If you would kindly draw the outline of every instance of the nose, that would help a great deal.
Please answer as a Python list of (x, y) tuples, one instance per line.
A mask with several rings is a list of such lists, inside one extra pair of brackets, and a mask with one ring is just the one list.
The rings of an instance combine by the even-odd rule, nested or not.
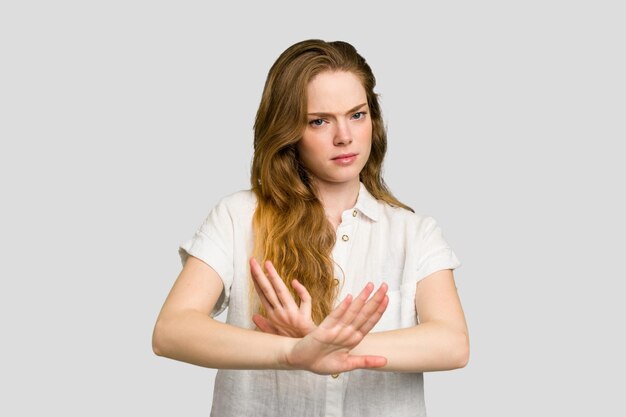
[(337, 125), (334, 138), (334, 143), (336, 146), (350, 144), (352, 141), (352, 135), (348, 123), (344, 121), (339, 121)]

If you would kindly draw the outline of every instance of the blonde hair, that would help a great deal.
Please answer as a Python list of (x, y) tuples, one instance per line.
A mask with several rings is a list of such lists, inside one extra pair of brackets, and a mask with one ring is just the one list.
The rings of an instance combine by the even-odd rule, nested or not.
[[(331, 312), (337, 293), (331, 254), (335, 241), (335, 230), (326, 217), (323, 205), (315, 194), (310, 175), (300, 162), (296, 145), (301, 138), (307, 122), (307, 86), (312, 78), (324, 71), (344, 71), (353, 73), (360, 79), (366, 94), (372, 122), (372, 144), (369, 159), (360, 174), (360, 180), (374, 197), (391, 205), (414, 211), (396, 199), (388, 189), (382, 177), (382, 166), (387, 147), (387, 138), (377, 95), (374, 91), (376, 80), (368, 64), (352, 45), (343, 41), (328, 42), (312, 39), (294, 44), (281, 54), (269, 71), (254, 125), (254, 155), (251, 170), (251, 186), (257, 198), (257, 206), (253, 217), (254, 243), (253, 255), (259, 260), (270, 259), (296, 300), (300, 302), (290, 282), (297, 278), (307, 289), (313, 298), (312, 317), (317, 325)], [(259, 312), (264, 315), (263, 309), (259, 306)]]

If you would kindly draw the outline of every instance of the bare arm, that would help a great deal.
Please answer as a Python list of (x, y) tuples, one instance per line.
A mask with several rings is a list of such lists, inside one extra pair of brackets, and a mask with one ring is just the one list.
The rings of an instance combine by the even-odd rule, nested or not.
[(456, 288), (452, 271), (448, 269), (435, 272), (421, 280), (417, 285), (415, 301), (420, 324), (409, 328), (368, 334), (364, 339), (352, 352), (359, 355), (366, 354), (375, 354), (385, 356), (389, 362), (381, 370), (401, 372), (416, 372), (449, 370), (464, 367), (469, 359), (469, 340), (466, 322)]
[[(379, 370), (402, 372), (417, 372), (449, 370), (466, 366), (469, 355), (469, 344), (467, 327), (451, 269), (436, 272), (421, 280), (417, 285), (415, 302), (420, 324), (409, 328), (367, 334), (362, 342), (351, 351), (355, 355), (381, 355), (388, 359), (387, 365)], [(310, 297), (305, 288), (298, 289), (302, 304), (297, 306), (272, 265), (269, 261), (266, 266), (269, 274), (259, 273), (253, 276), (256, 281), (255, 287), (268, 312), (268, 319), (257, 317), (254, 321), (260, 329), (267, 333), (296, 335), (307, 334), (310, 330), (306, 319), (308, 314), (310, 320)]]
[(253, 335), (268, 349), (249, 349), (249, 343), (243, 342), (251, 331), (229, 326), (210, 318), (209, 314), (215, 305), (223, 288), (223, 284), (217, 273), (210, 266), (190, 255), (165, 302), (155, 325), (152, 342), (154, 352), (158, 355), (206, 367), (250, 369), (263, 368), (283, 368), (281, 356), (287, 349), (287, 339), (274, 337), (270, 335)]
[(385, 294), (386, 288), (379, 289), (370, 301), (366, 301), (374, 288), (368, 286), (354, 301), (349, 297), (315, 330), (303, 338), (284, 337), (240, 328), (215, 321), (209, 316), (223, 288), (222, 281), (213, 269), (195, 257), (190, 256), (166, 300), (157, 320), (153, 335), (153, 350), (158, 355), (206, 367), (225, 369), (304, 369), (319, 373), (334, 373), (359, 368), (379, 367), (387, 362), (379, 356), (360, 356), (351, 354), (350, 350), (360, 342), (378, 320), (384, 311), (388, 299)]

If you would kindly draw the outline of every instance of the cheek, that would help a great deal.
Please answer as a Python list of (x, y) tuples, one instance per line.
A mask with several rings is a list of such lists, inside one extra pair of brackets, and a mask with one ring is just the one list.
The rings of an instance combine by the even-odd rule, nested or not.
[(372, 135), (373, 131), (373, 127), (371, 121), (370, 122), (366, 127), (367, 134), (371, 142)]
[(309, 135), (308, 137), (304, 138), (299, 141), (299, 149), (301, 156), (305, 155), (309, 155), (311, 157), (320, 153), (323, 152), (323, 142), (324, 144), (323, 138), (313, 135)]
[(370, 141), (371, 143), (372, 134), (373, 130), (372, 125), (370, 120), (370, 123), (364, 123), (358, 126), (357, 130), (353, 134), (358, 137), (361, 141), (361, 142)]
[(373, 144), (372, 135), (372, 129), (370, 124), (369, 128), (365, 129), (363, 133), (363, 142), (367, 144), (366, 149), (366, 150), (368, 157), (371, 152), (372, 144)]

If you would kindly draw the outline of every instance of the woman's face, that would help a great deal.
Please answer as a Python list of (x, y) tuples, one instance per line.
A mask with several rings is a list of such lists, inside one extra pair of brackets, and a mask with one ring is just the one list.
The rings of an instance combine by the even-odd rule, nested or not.
[(319, 74), (310, 81), (307, 90), (308, 97), (307, 106), (307, 125), (300, 140), (297, 144), (301, 162), (318, 183), (333, 183), (358, 182), (360, 173), (370, 156), (372, 133), (372, 126), (366, 94), (359, 78), (351, 72), (337, 71), (333, 72), (327, 71)]

